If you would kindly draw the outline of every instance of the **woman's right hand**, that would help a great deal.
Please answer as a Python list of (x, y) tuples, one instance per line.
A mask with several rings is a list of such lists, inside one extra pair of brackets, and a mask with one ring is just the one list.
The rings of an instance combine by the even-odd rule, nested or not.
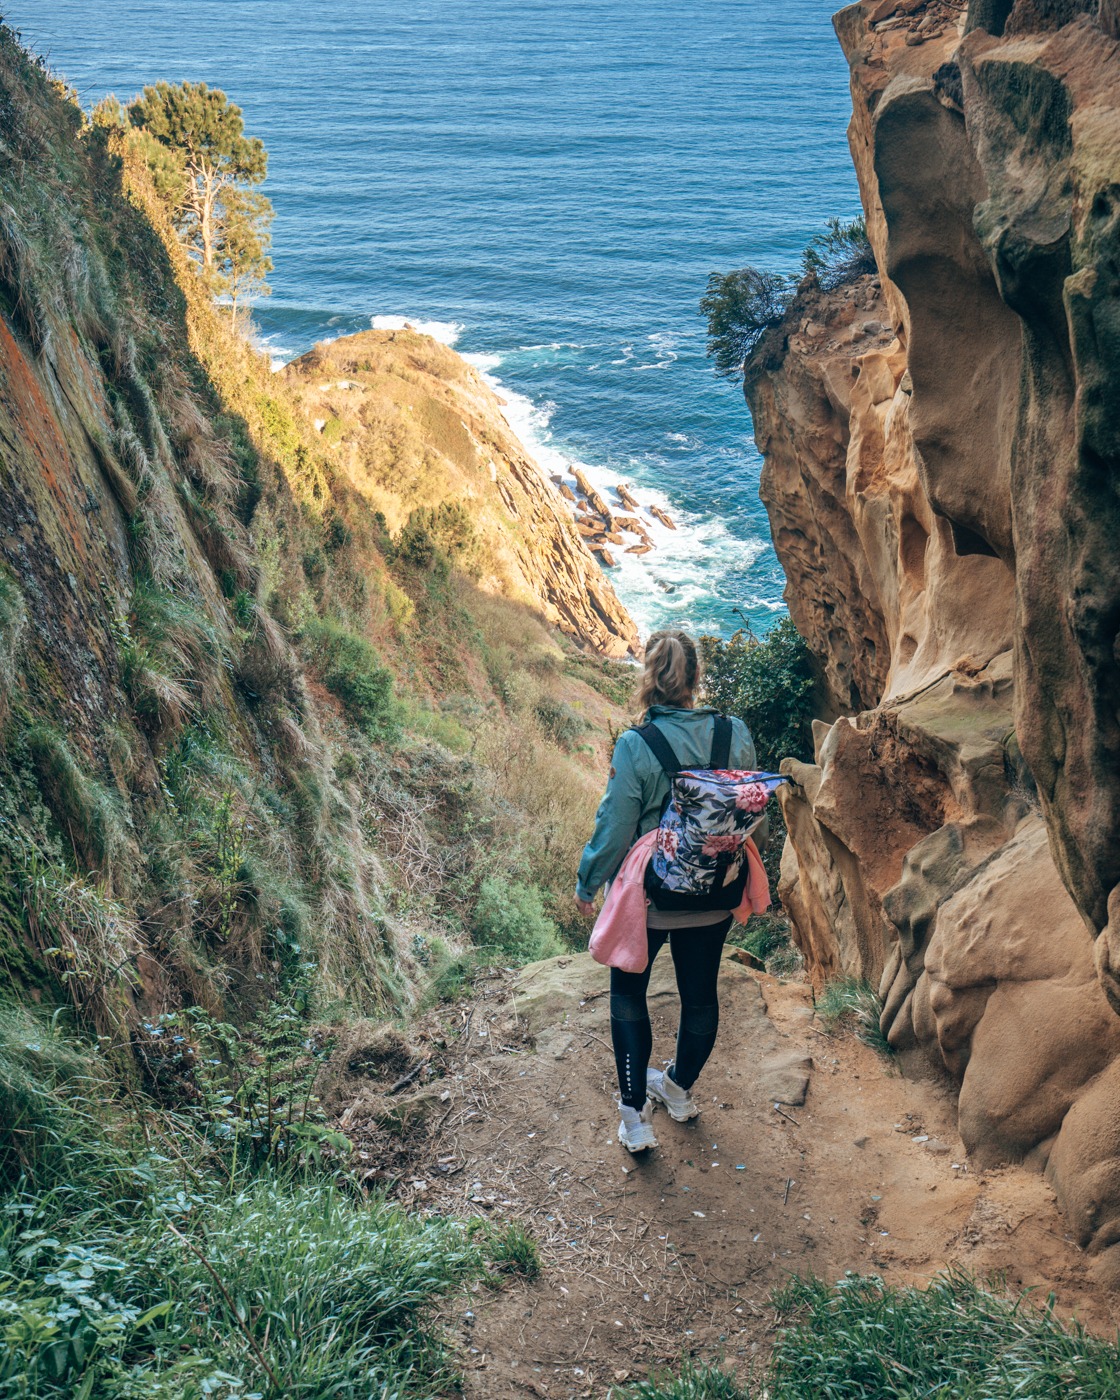
[(589, 918), (594, 917), (596, 912), (595, 906), (593, 901), (583, 900), (577, 895), (573, 896), (574, 900), (579, 911), (584, 917)]

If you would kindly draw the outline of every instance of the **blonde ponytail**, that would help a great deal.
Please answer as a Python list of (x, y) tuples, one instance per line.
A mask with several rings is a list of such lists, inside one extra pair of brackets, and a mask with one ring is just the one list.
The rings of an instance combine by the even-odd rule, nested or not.
[(688, 634), (679, 630), (665, 630), (651, 634), (647, 641), (644, 654), (644, 668), (637, 694), (638, 705), (642, 714), (655, 704), (679, 708), (690, 708), (700, 679), (700, 663), (696, 644)]

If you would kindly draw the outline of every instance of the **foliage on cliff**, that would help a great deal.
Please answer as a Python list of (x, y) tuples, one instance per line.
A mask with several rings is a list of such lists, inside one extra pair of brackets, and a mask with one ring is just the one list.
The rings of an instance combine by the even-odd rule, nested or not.
[(739, 631), (727, 640), (707, 635), (701, 638), (704, 700), (726, 714), (742, 717), (750, 726), (761, 770), (776, 772), (783, 758), (808, 759), (812, 754), (811, 723), (815, 713), (815, 682), (809, 650), (789, 618), (782, 618), (762, 640), (749, 631)]
[(799, 291), (818, 287), (830, 291), (875, 270), (874, 258), (863, 217), (847, 222), (832, 216), (823, 232), (814, 235), (804, 250), (800, 276), (749, 266), (726, 273), (712, 272), (698, 307), (708, 326), (707, 354), (718, 376), (739, 382), (766, 335), (787, 320)]

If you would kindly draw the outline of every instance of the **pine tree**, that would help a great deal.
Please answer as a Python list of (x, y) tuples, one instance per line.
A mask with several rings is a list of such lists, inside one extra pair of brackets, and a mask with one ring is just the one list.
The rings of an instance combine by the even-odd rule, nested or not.
[(148, 87), (127, 109), (128, 119), (142, 141), (160, 196), (166, 200), (185, 244), (216, 295), (228, 295), (235, 308), (247, 295), (268, 293), (265, 277), (273, 266), (267, 255), (273, 211), (270, 203), (257, 189), (267, 174), (267, 155), (260, 139), (245, 136), (242, 110), (221, 91), (201, 82), (173, 85), (163, 81)]

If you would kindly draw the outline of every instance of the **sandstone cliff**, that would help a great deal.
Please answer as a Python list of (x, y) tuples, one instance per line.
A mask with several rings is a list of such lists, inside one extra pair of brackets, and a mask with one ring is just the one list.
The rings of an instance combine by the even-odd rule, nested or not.
[(814, 978), (857, 974), (881, 986), (884, 1028), (912, 1070), (933, 1067), (959, 1083), (961, 1133), (979, 1161), (1029, 1157), (1047, 1168), (1082, 1242), (1113, 1257), (1120, 1232), (1120, 1120), (1113, 1109), (1120, 1068), (1120, 843), (1120, 675), (1117, 475), (1120, 459), (1120, 59), (1113, 6), (1038, 0), (1007, 3), (865, 0), (836, 17), (853, 84), (851, 144), (880, 275), (829, 293), (804, 289), (790, 319), (757, 354), (747, 388), (765, 464), (762, 488), (788, 581), (790, 611), (819, 658), (835, 722), (817, 724), (815, 763), (791, 766), (800, 787), (783, 802), (791, 836), (783, 861), (783, 894)]
[(449, 504), (466, 507), (473, 526), (471, 566), (483, 587), (534, 605), (567, 633), (606, 655), (619, 657), (638, 652), (638, 632), (577, 530), (561, 500), (505, 421), (497, 395), (462, 357), (430, 337), (406, 329), (366, 332), (321, 344), (283, 371), (310, 420), (317, 426), (353, 488), (385, 517), (393, 534), (403, 528), (414, 510), (438, 511)]

